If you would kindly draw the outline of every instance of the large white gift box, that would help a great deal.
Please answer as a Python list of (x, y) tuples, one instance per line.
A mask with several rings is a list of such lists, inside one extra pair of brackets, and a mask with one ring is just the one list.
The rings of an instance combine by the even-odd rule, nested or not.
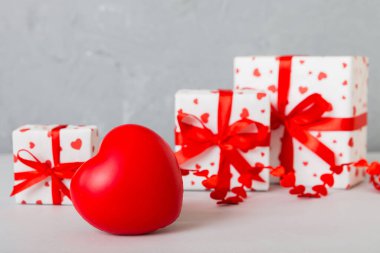
[(271, 165), (283, 164), (288, 171), (294, 169), (297, 183), (308, 187), (321, 184), (323, 174), (329, 173), (334, 166), (344, 166), (342, 174), (334, 174), (334, 188), (349, 188), (363, 180), (365, 172), (362, 168), (353, 166), (352, 163), (366, 157), (367, 143), (366, 137), (368, 62), (367, 57), (340, 56), (336, 57), (298, 56), (284, 56), (280, 57), (272, 56), (250, 56), (246, 57), (236, 57), (234, 61), (234, 86), (238, 89), (263, 89), (269, 92), (272, 110)]

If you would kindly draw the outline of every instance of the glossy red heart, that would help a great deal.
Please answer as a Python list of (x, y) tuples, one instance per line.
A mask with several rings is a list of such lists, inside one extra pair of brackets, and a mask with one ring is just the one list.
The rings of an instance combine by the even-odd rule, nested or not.
[(122, 125), (109, 132), (104, 139), (98, 154), (83, 164), (74, 176), (71, 182), (71, 195), (74, 206), (81, 216), (94, 227), (110, 233), (131, 235), (148, 233), (167, 226), (174, 222), (178, 217), (181, 210), (183, 194), (183, 187), (181, 173), (175, 156), (168, 144), (158, 135), (145, 127), (135, 125)]

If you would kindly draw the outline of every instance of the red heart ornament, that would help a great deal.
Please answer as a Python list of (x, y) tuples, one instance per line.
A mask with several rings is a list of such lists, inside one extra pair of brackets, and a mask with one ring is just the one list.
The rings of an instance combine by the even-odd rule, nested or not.
[(183, 194), (183, 187), (180, 169), (174, 154), (168, 144), (156, 133), (144, 127), (136, 125), (122, 125), (111, 130), (104, 139), (98, 154), (86, 162), (78, 169), (71, 182), (71, 193), (72, 201), (77, 211), (88, 223), (101, 230), (115, 234), (133, 235), (148, 233), (167, 226), (174, 222), (178, 217), (181, 210)]

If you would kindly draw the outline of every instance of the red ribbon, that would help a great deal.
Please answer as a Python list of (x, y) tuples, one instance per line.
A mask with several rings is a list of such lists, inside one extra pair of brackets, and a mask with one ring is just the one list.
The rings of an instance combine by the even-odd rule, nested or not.
[(293, 163), (294, 156), (293, 153), (293, 138), (297, 140), (309, 149), (328, 164), (332, 168), (341, 165), (336, 165), (334, 152), (324, 144), (317, 138), (310, 134), (309, 131), (351, 131), (362, 128), (367, 125), (367, 113), (348, 118), (338, 118), (322, 117), (325, 113), (332, 110), (332, 105), (328, 102), (319, 94), (313, 94), (307, 97), (296, 106), (290, 113), (286, 114), (286, 107), (288, 103), (288, 98), (290, 87), (290, 83), (292, 56), (279, 57), (280, 64), (279, 69), (278, 92), (278, 105), (277, 109), (272, 106), (271, 124), (273, 129), (275, 129), (282, 125), (284, 126), (284, 134), (282, 140), (282, 145), (279, 158), (287, 173), (294, 172)]
[[(60, 146), (60, 130), (67, 127), (67, 125), (59, 125), (51, 130), (53, 161), (51, 165), (50, 161), (42, 162), (34, 155), (30, 152), (28, 150), (22, 149), (17, 152), (17, 159), (27, 166), (33, 169), (32, 171), (20, 172), (15, 172), (14, 177), (15, 181), (22, 180), (22, 182), (14, 186), (11, 196), (13, 196), (26, 189), (40, 182), (49, 177), (51, 177), (51, 183), (52, 201), (54, 205), (61, 205), (64, 195), (71, 199), (70, 192), (66, 185), (61, 181), (64, 179), (71, 179), (77, 169), (81, 166), (83, 162), (61, 163), (60, 158), (61, 147)], [(30, 160), (26, 159), (21, 156), (22, 152), (29, 154), (32, 159)]]
[(258, 146), (269, 146), (269, 128), (260, 123), (244, 118), (230, 124), (230, 120), (233, 94), (233, 91), (219, 90), (218, 115), (218, 132), (214, 133), (208, 128), (203, 123), (198, 117), (180, 111), (177, 116), (180, 132), (176, 132), (176, 136), (175, 143), (182, 146), (181, 150), (175, 153), (180, 165), (210, 148), (216, 146), (220, 147), (220, 157), (217, 178), (217, 182), (214, 191), (210, 193), (212, 198), (223, 202), (230, 188), (230, 180), (231, 178), (230, 165), (233, 165), (240, 175), (240, 181), (248, 177), (250, 180), (265, 181), (258, 175), (264, 167), (259, 168), (253, 167), (248, 163), (239, 151), (246, 152)]

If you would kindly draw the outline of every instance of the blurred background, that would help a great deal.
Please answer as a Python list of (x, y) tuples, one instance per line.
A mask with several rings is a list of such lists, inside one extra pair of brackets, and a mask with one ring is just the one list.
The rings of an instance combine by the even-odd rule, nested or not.
[(136, 123), (145, 125), (155, 130), (172, 144), (174, 119), (173, 99), (175, 91), (182, 88), (232, 88), (232, 61), (234, 56), (249, 55), (305, 54), (310, 55), (365, 55), (370, 57), (369, 130), (369, 150), (380, 150), (380, 140), (377, 136), (380, 125), (380, 85), (380, 56), (379, 1), (359, 0), (286, 0), (229, 0), (168, 0), (164, 1), (144, 0), (135, 1), (119, 0), (0, 0), (0, 152), (11, 152), (11, 131), (20, 125), (28, 123), (49, 124), (56, 123), (97, 124), (103, 134), (115, 126), (124, 123)]

